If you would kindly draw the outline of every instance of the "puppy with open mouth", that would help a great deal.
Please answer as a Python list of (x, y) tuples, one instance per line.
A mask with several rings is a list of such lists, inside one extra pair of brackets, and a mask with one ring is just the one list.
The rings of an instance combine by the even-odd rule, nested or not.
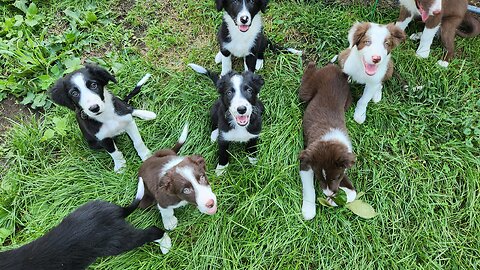
[(259, 92), (264, 83), (262, 77), (247, 70), (241, 74), (231, 71), (220, 78), (219, 75), (195, 64), (188, 65), (197, 72), (208, 76), (215, 84), (220, 97), (216, 100), (211, 109), (210, 114), (212, 126), (211, 141), (218, 141), (218, 146), (219, 160), (216, 169), (216, 174), (220, 176), (228, 165), (229, 159), (228, 147), (231, 142), (239, 142), (246, 143), (246, 149), (250, 163), (255, 164), (257, 160), (254, 155), (257, 150), (257, 145), (261, 129), (262, 121), (261, 116), (264, 110), (263, 104), (258, 97)]

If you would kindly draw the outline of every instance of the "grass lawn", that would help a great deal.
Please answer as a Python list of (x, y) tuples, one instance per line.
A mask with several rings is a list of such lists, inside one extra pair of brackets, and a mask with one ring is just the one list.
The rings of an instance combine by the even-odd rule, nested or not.
[[(144, 140), (151, 150), (173, 146), (185, 122), (190, 122), (190, 133), (181, 155), (200, 154), (206, 158), (209, 178), (220, 205), (215, 216), (202, 215), (193, 205), (175, 211), (180, 225), (170, 234), (174, 248), (165, 256), (156, 244), (150, 244), (118, 256), (99, 259), (90, 269), (476, 269), (480, 267), (480, 43), (478, 38), (468, 39), (456, 38), (457, 56), (446, 70), (435, 64), (444, 53), (439, 40), (435, 38), (430, 58), (423, 60), (414, 56), (418, 43), (408, 40), (393, 52), (396, 70), (411, 87), (406, 91), (396, 77), (385, 84), (382, 102), (368, 105), (366, 122), (361, 126), (353, 121), (353, 106), (347, 113), (347, 125), (358, 161), (348, 173), (357, 190), (365, 192), (363, 199), (371, 204), (380, 215), (370, 220), (359, 218), (345, 208), (327, 208), (317, 204), (317, 215), (312, 221), (304, 221), (301, 214), (302, 193), (297, 156), (303, 145), (301, 125), (303, 110), (297, 95), (304, 64), (298, 55), (267, 53), (264, 68), (258, 72), (266, 81), (260, 95), (266, 108), (257, 165), (251, 166), (241, 145), (231, 147), (232, 157), (226, 174), (217, 178), (214, 173), (217, 145), (210, 143), (209, 108), (218, 95), (210, 81), (188, 69), (187, 63), (193, 62), (218, 71), (222, 68), (213, 62), (217, 51), (216, 30), (222, 19), (212, 0), (67, 1), (37, 1), (38, 14), (44, 16), (29, 34), (34, 38), (16, 47), (31, 46), (42, 52), (43, 41), (60, 37), (56, 48), (43, 55), (63, 55), (61, 59), (42, 57), (33, 49), (23, 53), (23, 59), (2, 53), (5, 69), (0, 72), (1, 80), (15, 74), (17, 81), (41, 97), (50, 83), (39, 88), (38, 75), (60, 73), (86, 60), (97, 62), (114, 72), (119, 83), (108, 88), (123, 97), (147, 71), (153, 74), (141, 93), (131, 101), (135, 107), (155, 111), (159, 117), (152, 121), (136, 120)], [(119, 137), (118, 144), (128, 163), (124, 174), (114, 174), (112, 158), (105, 152), (90, 150), (81, 135), (72, 112), (62, 107), (49, 105), (47, 100), (41, 119), (17, 123), (3, 137), (0, 152), (8, 165), (0, 171), (0, 251), (23, 245), (45, 234), (69, 213), (87, 201), (99, 199), (125, 205), (133, 199), (137, 185), (136, 174), (141, 162), (126, 134)], [(306, 56), (322, 65), (347, 46), (347, 31), (355, 21), (393, 22), (398, 14), (398, 9), (326, 4), (322, 1), (286, 1), (272, 1), (264, 17), (266, 34), (275, 42), (306, 51)], [(158, 210), (151, 208), (134, 212), (128, 219), (135, 227), (163, 226)], [(0, 14), (7, 18), (23, 13), (7, 1), (0, 6)], [(355, 101), (360, 97), (364, 86), (351, 85)], [(24, 73), (16, 72), (29, 63), (35, 67)], [(244, 65), (237, 60), (233, 68), (240, 70)], [(416, 30), (412, 26), (406, 29), (408, 35)], [(27, 95), (21, 87), (16, 94)], [(5, 32), (0, 32), (0, 38), (7, 39)]]

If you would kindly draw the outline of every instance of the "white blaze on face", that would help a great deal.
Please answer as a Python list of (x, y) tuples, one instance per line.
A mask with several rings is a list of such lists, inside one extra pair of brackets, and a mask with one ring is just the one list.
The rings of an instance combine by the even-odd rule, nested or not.
[[(198, 182), (194, 175), (193, 170), (189, 165), (184, 167), (177, 167), (176, 172), (181, 175), (192, 184), (195, 192), (195, 198), (198, 210), (202, 213), (212, 215), (216, 213), (217, 208), (217, 204), (216, 195), (212, 191), (210, 185), (203, 185)], [(213, 207), (207, 207), (213, 199)]]
[[(376, 24), (371, 23), (370, 26), (365, 35), (370, 41), (370, 45), (364, 47), (359, 51), (361, 55), (365, 70), (366, 74), (371, 76), (376, 74), (377, 70), (379, 64), (383, 62), (387, 59), (388, 52), (385, 46), (385, 42), (390, 33), (387, 28)], [(374, 62), (374, 59), (379, 59), (377, 63)]]
[[(231, 79), (232, 86), (235, 92), (233, 97), (230, 102), (229, 111), (234, 118), (237, 124), (241, 126), (246, 126), (249, 122), (251, 113), (253, 109), (249, 101), (242, 95), (241, 86), (243, 82), (243, 77), (239, 75), (234, 75)], [(246, 112), (242, 114), (238, 113), (238, 109), (243, 106), (246, 108)]]
[[(104, 111), (105, 103), (101, 100), (100, 96), (95, 93), (89, 89), (86, 84), (86, 81), (83, 74), (80, 73), (73, 75), (71, 79), (71, 83), (75, 85), (78, 89), (80, 93), (79, 105), (87, 115), (92, 116), (96, 115)], [(88, 109), (93, 106), (98, 104), (99, 108), (98, 112), (94, 113)]]
[[(242, 3), (242, 8), (238, 14), (236, 18), (236, 23), (238, 27), (241, 32), (247, 32), (251, 23), (251, 15), (246, 6), (245, 0), (243, 0)], [(241, 21), (242, 16), (243, 17), (247, 19), (245, 23)]]

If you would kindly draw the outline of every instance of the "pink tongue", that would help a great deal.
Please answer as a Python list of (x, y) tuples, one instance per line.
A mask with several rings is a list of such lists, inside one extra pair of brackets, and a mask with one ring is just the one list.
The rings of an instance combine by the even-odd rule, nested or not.
[(241, 125), (245, 125), (248, 121), (248, 117), (246, 116), (237, 116), (236, 119), (237, 123)]
[(377, 70), (377, 66), (375, 64), (371, 64), (365, 63), (365, 71), (367, 74), (367, 75), (371, 76), (375, 75), (375, 74)]
[(419, 10), (421, 14), (422, 21), (425, 22), (427, 21), (425, 20), (427, 20), (429, 16), (427, 12), (421, 7), (420, 6)]
[(249, 27), (248, 25), (240, 25), (239, 28), (240, 31), (244, 32), (248, 31)]

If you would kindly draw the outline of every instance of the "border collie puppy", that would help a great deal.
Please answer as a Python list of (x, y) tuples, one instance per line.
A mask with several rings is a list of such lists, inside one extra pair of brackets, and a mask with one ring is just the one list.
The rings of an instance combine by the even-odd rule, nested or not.
[(254, 156), (257, 150), (258, 139), (261, 131), (262, 120), (261, 116), (264, 110), (263, 104), (258, 97), (260, 90), (264, 83), (262, 77), (247, 70), (241, 74), (232, 71), (219, 78), (217, 74), (195, 64), (188, 65), (197, 72), (209, 76), (214, 83), (220, 96), (213, 105), (210, 112), (212, 126), (211, 141), (218, 141), (219, 151), (218, 149), (219, 160), (216, 169), (216, 174), (220, 176), (228, 165), (229, 159), (228, 149), (230, 142), (241, 142), (246, 143), (246, 150), (248, 154), (248, 158), (251, 164), (256, 164), (257, 160)]
[(58, 80), (50, 91), (50, 96), (54, 102), (75, 111), (78, 124), (91, 149), (106, 149), (113, 159), (114, 163), (114, 171), (118, 172), (125, 166), (126, 162), (123, 155), (117, 148), (114, 141), (114, 137), (126, 132), (132, 140), (139, 156), (142, 160), (146, 160), (151, 154), (149, 150), (145, 145), (142, 139), (135, 122), (133, 116), (146, 120), (151, 120), (156, 118), (156, 114), (150, 111), (134, 109), (127, 102), (140, 91), (141, 87), (147, 80), (150, 76), (150, 74), (145, 75), (138, 83), (132, 92), (123, 100), (120, 99), (110, 93), (106, 88), (109, 81), (116, 83), (116, 78), (106, 70), (95, 65), (86, 65), (85, 67), (73, 72)]
[(64, 270), (85, 269), (99, 257), (117, 255), (141, 246), (149, 242), (155, 242), (160, 243), (162, 253), (167, 253), (171, 246), (171, 241), (168, 235), (162, 230), (154, 226), (146, 229), (137, 229), (126, 222), (125, 218), (136, 209), (144, 194), (143, 182), (139, 181), (136, 197), (129, 207), (123, 207), (104, 201), (91, 201), (80, 207), (63, 219), (61, 223), (42, 237), (28, 244), (16, 249), (0, 253), (0, 269), (5, 270)]
[(383, 82), (391, 78), (393, 73), (393, 61), (391, 58), (391, 51), (405, 39), (405, 32), (392, 24), (386, 25), (382, 25), (366, 22), (362, 23), (355, 23), (349, 31), (348, 37), (349, 43), (349, 48), (341, 52), (339, 56), (339, 64), (344, 72), (350, 76), (352, 80), (361, 84), (365, 84), (365, 88), (362, 97), (358, 100), (354, 115), (355, 121), (360, 124), (364, 122), (366, 118), (366, 109), (370, 100), (376, 103), (381, 100), (382, 94)]
[(336, 65), (330, 64), (320, 69), (315, 68), (315, 63), (311, 62), (305, 70), (299, 91), (300, 100), (307, 104), (303, 119), (305, 149), (300, 154), (300, 175), (303, 187), (303, 194), (302, 215), (308, 221), (316, 215), (314, 180), (315, 176), (319, 181), (324, 193), (328, 197), (327, 201), (332, 205), (337, 206), (331, 198), (335, 196), (339, 188), (345, 191), (347, 195), (347, 202), (353, 201), (356, 196), (356, 192), (345, 171), (354, 165), (355, 159), (345, 122), (345, 112), (351, 104), (351, 95), (347, 78)]
[[(231, 55), (244, 58), (244, 69), (253, 72), (260, 70), (263, 66), (265, 48), (268, 46), (276, 50), (284, 50), (268, 41), (263, 32), (263, 22), (260, 11), (265, 13), (269, 0), (216, 0), (216, 7), (218, 11), (224, 10), (223, 20), (218, 32), (218, 41), (220, 45), (220, 49), (215, 58), (216, 63), (222, 63), (222, 68), (221, 75), (223, 76), (232, 70), (232, 66)], [(302, 52), (288, 47), (286, 50), (301, 56)]]
[(145, 181), (146, 187), (145, 195), (140, 204), (140, 208), (145, 208), (156, 202), (158, 208), (160, 212), (165, 229), (172, 230), (177, 226), (178, 221), (174, 214), (174, 209), (185, 205), (189, 203), (197, 206), (198, 210), (202, 213), (212, 215), (216, 213), (217, 209), (217, 204), (216, 195), (213, 193), (208, 181), (206, 174), (205, 160), (200, 156), (196, 155), (188, 156), (178, 156), (177, 154), (187, 137), (188, 129), (188, 125), (185, 125), (182, 133), (176, 145), (171, 149), (163, 149), (155, 152), (153, 156), (146, 160), (139, 169), (139, 178)]
[(465, 37), (473, 37), (480, 34), (480, 22), (467, 12), (468, 0), (400, 0), (400, 16), (395, 24), (403, 30), (407, 27), (414, 17), (420, 17), (425, 24), (424, 31), (410, 36), (411, 40), (416, 40), (420, 39), (420, 43), (416, 53), (420, 58), (427, 58), (430, 53), (430, 48), (435, 35), (440, 29), (441, 39), (447, 51), (444, 61), (440, 59), (437, 63), (443, 67), (447, 67), (450, 60), (454, 57), (455, 51), (454, 42), (455, 34)]

